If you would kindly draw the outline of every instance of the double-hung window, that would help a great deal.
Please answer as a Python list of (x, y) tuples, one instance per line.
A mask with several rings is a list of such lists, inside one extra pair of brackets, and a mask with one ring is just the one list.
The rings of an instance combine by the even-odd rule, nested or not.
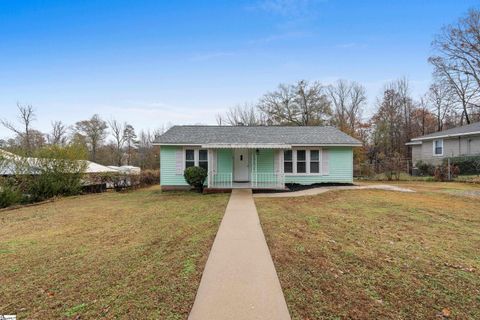
[(187, 168), (195, 166), (195, 150), (193, 149), (186, 149), (185, 152), (185, 168)]
[(315, 173), (320, 173), (320, 167), (319, 163), (320, 159), (319, 154), (319, 150), (310, 150), (310, 173), (314, 174)]
[(203, 168), (208, 171), (208, 151), (206, 150), (199, 150), (199, 162), (198, 166), (202, 168)]
[(438, 156), (442, 156), (443, 154), (443, 139), (438, 139), (440, 140), (435, 140), (433, 141), (434, 155)]
[(208, 151), (204, 149), (185, 149), (185, 169), (190, 167), (197, 166), (204, 168), (206, 170), (208, 170)]
[(292, 150), (285, 150), (284, 153), (284, 173), (293, 173), (293, 163)]
[(296, 172), (299, 173), (306, 173), (306, 150), (297, 150), (296, 153)]
[(284, 173), (289, 174), (300, 174), (298, 175), (307, 174), (320, 174), (321, 167), (320, 166), (321, 158), (320, 149), (301, 149), (297, 150), (284, 150)]

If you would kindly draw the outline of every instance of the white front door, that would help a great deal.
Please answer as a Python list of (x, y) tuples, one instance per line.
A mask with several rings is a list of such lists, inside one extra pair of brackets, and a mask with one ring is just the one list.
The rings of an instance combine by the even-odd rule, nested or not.
[(234, 181), (249, 181), (249, 154), (248, 149), (235, 149), (234, 154)]

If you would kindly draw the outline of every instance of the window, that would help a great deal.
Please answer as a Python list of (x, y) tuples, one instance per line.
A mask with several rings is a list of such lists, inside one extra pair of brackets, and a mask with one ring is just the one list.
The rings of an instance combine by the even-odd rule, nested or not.
[(199, 150), (199, 159), (198, 166), (203, 168), (208, 171), (208, 151), (206, 150)]
[(306, 150), (297, 150), (296, 155), (297, 153), (297, 161), (296, 165), (297, 173), (306, 173)]
[(287, 173), (293, 173), (293, 163), (292, 154), (292, 150), (285, 150), (284, 153), (284, 172)]
[(204, 168), (206, 170), (208, 170), (208, 150), (190, 149), (185, 149), (185, 169), (190, 167), (197, 166)]
[(310, 173), (319, 173), (319, 150), (310, 150)]
[(435, 140), (433, 141), (434, 151), (434, 155), (439, 155), (439, 156), (443, 155), (443, 140), (439, 139), (441, 140)]
[(186, 151), (185, 149), (185, 168), (187, 168), (195, 166), (195, 150), (191, 149), (187, 149)]

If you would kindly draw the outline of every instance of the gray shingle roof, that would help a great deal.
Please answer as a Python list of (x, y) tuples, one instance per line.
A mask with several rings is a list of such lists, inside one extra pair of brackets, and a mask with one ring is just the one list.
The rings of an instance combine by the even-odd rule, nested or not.
[(327, 126), (322, 127), (320, 126), (175, 126), (156, 138), (155, 143), (158, 144), (289, 144), (287, 145), (296, 144), (341, 145), (345, 144), (352, 145), (362, 145), (359, 141), (333, 127)]
[(419, 137), (412, 139), (412, 141), (419, 140), (425, 140), (434, 138), (439, 137), (443, 137), (452, 135), (457, 136), (466, 135), (474, 133), (480, 133), (480, 122), (476, 122), (471, 124), (442, 131), (437, 132)]

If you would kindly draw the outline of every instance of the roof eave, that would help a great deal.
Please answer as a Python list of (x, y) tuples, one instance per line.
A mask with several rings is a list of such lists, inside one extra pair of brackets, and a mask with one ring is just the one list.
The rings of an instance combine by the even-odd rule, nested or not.
[(480, 135), (480, 131), (474, 131), (472, 132), (462, 133), (441, 135), (435, 136), (420, 137), (411, 139), (411, 141), (421, 141), (426, 140), (437, 139), (453, 137), (465, 136), (472, 135)]

